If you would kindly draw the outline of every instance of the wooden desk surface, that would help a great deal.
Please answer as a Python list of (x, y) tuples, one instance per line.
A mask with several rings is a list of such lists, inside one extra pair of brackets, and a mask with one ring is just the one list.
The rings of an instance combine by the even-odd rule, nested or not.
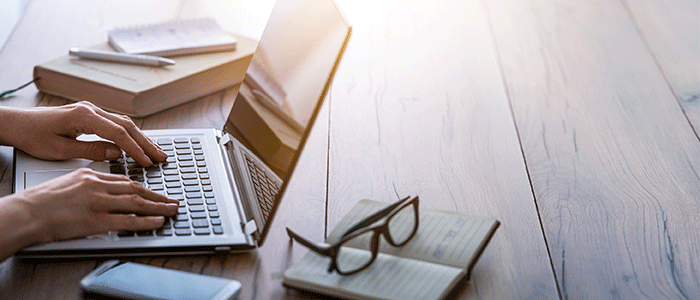
[[(231, 255), (133, 259), (142, 263), (235, 279), (243, 283), (242, 299), (303, 298), (309, 296), (281, 287), (281, 273), (307, 251), (290, 243), (283, 229), (290, 225), (306, 236), (320, 241), (358, 199), (364, 198), (391, 201), (401, 195), (419, 194), (424, 206), (495, 216), (503, 223), (475, 268), (471, 280), (455, 290), (459, 299), (649, 298), (654, 299), (696, 298), (700, 293), (700, 95), (700, 7), (696, 0), (588, 1), (529, 0), (447, 1), (337, 0), (355, 28), (331, 90), (264, 247), (255, 252)], [(145, 1), (60, 1), (34, 0), (0, 55), (0, 90), (10, 89), (30, 80), (32, 66), (65, 53), (69, 46), (84, 46), (104, 41), (107, 29), (120, 25), (157, 22), (179, 16), (205, 14), (224, 1)], [(81, 298), (78, 281), (102, 260), (39, 262), (11, 258), (0, 265), (0, 299)], [(233, 91), (227, 90), (137, 121), (143, 129), (183, 127), (220, 127), (233, 101)], [(60, 105), (66, 101), (39, 93), (31, 86), (14, 97), (0, 100), (0, 106)], [(12, 149), (0, 146), (1, 195), (11, 193)], [(248, 24), (248, 19), (233, 18), (232, 23)], [(244, 29), (255, 32), (261, 28), (252, 25)], [(256, 9), (263, 14), (271, 6)]]

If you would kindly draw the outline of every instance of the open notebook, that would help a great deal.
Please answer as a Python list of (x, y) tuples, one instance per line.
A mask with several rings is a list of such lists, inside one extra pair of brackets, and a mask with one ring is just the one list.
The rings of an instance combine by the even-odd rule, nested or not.
[[(464, 278), (469, 278), (470, 272), (500, 224), (494, 217), (468, 215), (456, 212), (425, 209), (421, 207), (417, 234), (403, 247), (393, 247), (384, 240), (380, 241), (378, 258), (366, 269), (353, 275), (345, 276), (327, 272), (330, 259), (310, 251), (296, 264), (284, 273), (283, 285), (342, 298), (377, 299), (442, 299)], [(343, 232), (363, 218), (386, 206), (386, 203), (369, 200), (360, 200), (331, 232), (325, 242), (332, 244), (339, 239)], [(357, 253), (368, 251), (367, 244), (352, 246)]]

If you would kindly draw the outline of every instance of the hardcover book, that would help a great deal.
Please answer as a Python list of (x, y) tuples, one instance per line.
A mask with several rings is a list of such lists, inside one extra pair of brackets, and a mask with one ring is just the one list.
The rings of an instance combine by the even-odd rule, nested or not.
[[(89, 101), (107, 110), (135, 117), (142, 117), (201, 97), (242, 82), (257, 45), (255, 40), (242, 37), (236, 37), (238, 41), (236, 50), (174, 57), (176, 65), (164, 67), (153, 67), (102, 61), (81, 59), (67, 55), (34, 67), (34, 77), (39, 79), (35, 84), (41, 92), (66, 98), (75, 101)], [(107, 43), (92, 47), (96, 49), (113, 51)]]

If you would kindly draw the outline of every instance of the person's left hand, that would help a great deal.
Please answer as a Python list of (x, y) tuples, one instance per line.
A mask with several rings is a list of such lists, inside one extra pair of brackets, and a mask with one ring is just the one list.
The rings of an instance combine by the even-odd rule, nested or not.
[[(110, 113), (103, 110), (88, 102), (80, 102), (58, 107), (40, 107), (25, 109), (13, 109), (7, 108), (5, 132), (1, 132), (0, 141), (13, 146), (35, 157), (51, 160), (60, 160), (74, 158), (83, 158), (95, 160), (106, 160), (118, 158), (121, 154), (121, 148), (142, 166), (149, 166), (154, 162), (161, 162), (167, 160), (167, 155), (147, 137), (139, 129), (129, 117)], [(80, 134), (95, 134), (114, 143), (100, 141), (88, 142), (76, 140)]]

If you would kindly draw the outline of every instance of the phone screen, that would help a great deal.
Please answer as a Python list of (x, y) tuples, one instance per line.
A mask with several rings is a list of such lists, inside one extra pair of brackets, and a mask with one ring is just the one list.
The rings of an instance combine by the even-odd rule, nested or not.
[(123, 298), (144, 299), (211, 299), (234, 281), (225, 279), (144, 265), (132, 263), (124, 263), (108, 270), (91, 280), (85, 288), (86, 292)]

